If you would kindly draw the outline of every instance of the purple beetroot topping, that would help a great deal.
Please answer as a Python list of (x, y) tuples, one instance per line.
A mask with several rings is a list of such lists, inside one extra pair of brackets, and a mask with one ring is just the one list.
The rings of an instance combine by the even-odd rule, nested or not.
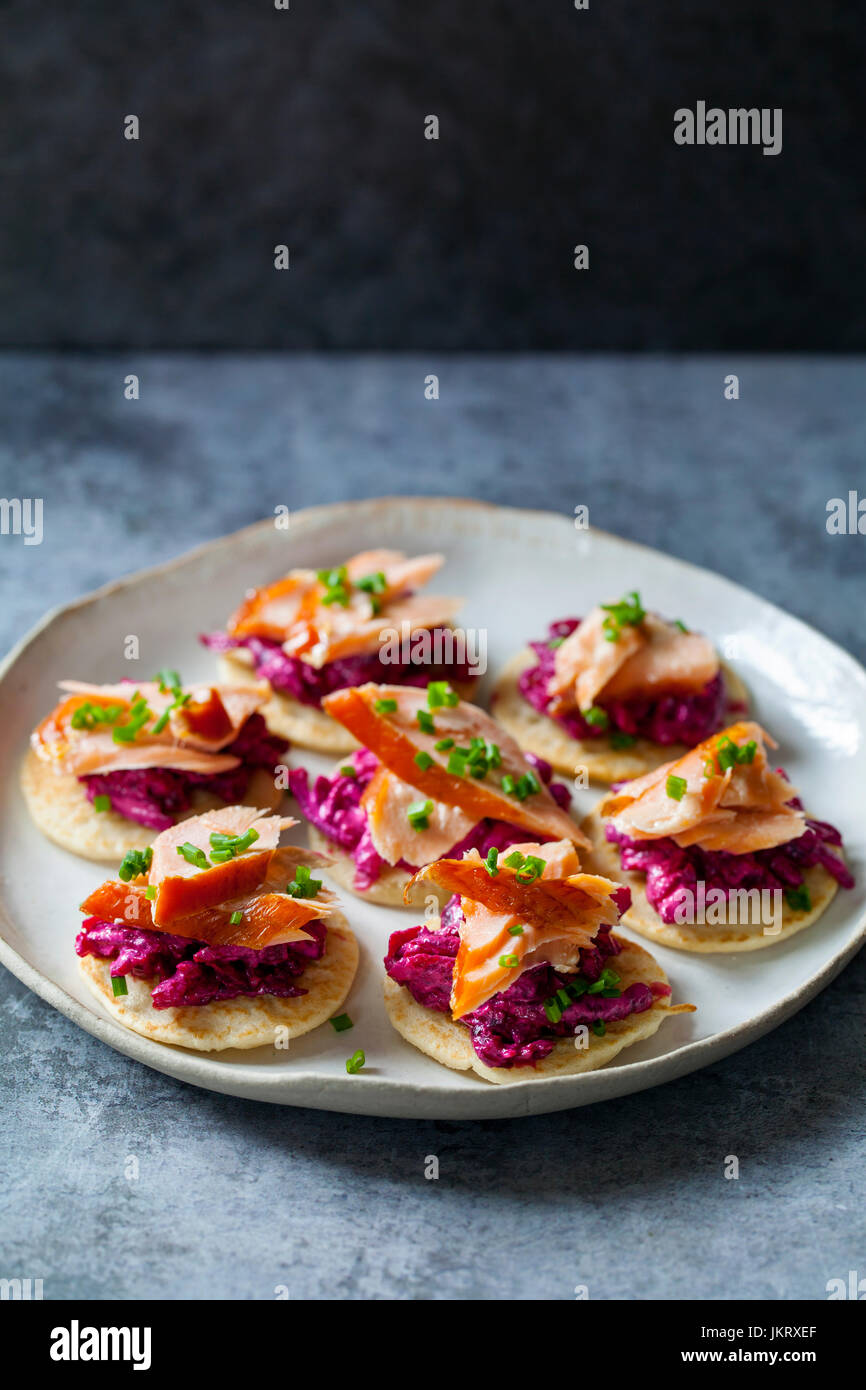
[[(379, 765), (378, 760), (369, 750), (361, 749), (352, 754), (342, 766), (354, 766), (356, 776), (340, 772), (335, 777), (318, 776), (311, 787), (306, 769), (294, 769), (289, 772), (289, 788), (306, 818), (330, 840), (351, 855), (355, 864), (354, 886), (360, 892), (367, 892), (389, 865), (378, 854), (373, 846), (361, 797)], [(462, 840), (449, 851), (449, 855), (457, 856), (474, 847), (485, 857), (492, 847), (503, 850), (513, 844), (526, 841), (531, 835), (525, 828), (484, 817), (475, 825)], [(560, 807), (570, 804), (570, 794), (564, 784), (551, 782), (552, 770), (550, 764), (532, 754), (525, 755)], [(418, 866), (401, 859), (397, 867), (412, 873)]]
[[(252, 636), (236, 638), (221, 631), (200, 636), (200, 642), (214, 652), (223, 653), (243, 647), (252, 655), (256, 676), (269, 682), (273, 688), (309, 706), (320, 706), (323, 698), (335, 690), (358, 686), (370, 682), (422, 687), (432, 680), (469, 681), (474, 677), (468, 662), (429, 664), (382, 662), (379, 652), (334, 660), (319, 668), (285, 653), (280, 643), (271, 639)], [(430, 634), (435, 637), (435, 633), (445, 629), (433, 629)]]
[(323, 956), (327, 930), (322, 922), (312, 919), (303, 927), (315, 939), (254, 950), (240, 946), (212, 946), (168, 933), (130, 927), (93, 917), (85, 919), (74, 945), (79, 956), (92, 955), (112, 962), (112, 977), (130, 975), (140, 979), (157, 981), (150, 995), (155, 1009), (212, 1003), (241, 996), (252, 997), (267, 995), (286, 998), (306, 994), (306, 990), (295, 982), (310, 962)]
[[(681, 849), (670, 837), (649, 841), (635, 840), (620, 832), (609, 822), (606, 826), (606, 838), (619, 846), (622, 869), (645, 874), (647, 900), (665, 923), (674, 923), (678, 904), (686, 900), (685, 891), (695, 894), (697, 882), (704, 881), (707, 890), (720, 889), (728, 895), (736, 889), (794, 890), (802, 884), (805, 870), (817, 864), (822, 864), (844, 889), (853, 888), (854, 880), (847, 866), (829, 847), (842, 845), (841, 833), (828, 823), (808, 819), (803, 835), (780, 846), (739, 855), (721, 851), (702, 850), (697, 844)], [(801, 810), (799, 801), (790, 803)]]
[[(608, 737), (613, 733), (648, 739), (661, 745), (677, 743), (694, 746), (722, 727), (726, 717), (736, 707), (728, 704), (723, 677), (720, 671), (699, 693), (690, 695), (669, 695), (656, 698), (596, 701), (609, 715), (609, 725), (604, 728), (588, 723), (577, 710), (552, 717), (575, 739), (583, 740)], [(537, 658), (537, 664), (524, 670), (517, 681), (520, 692), (536, 711), (547, 714), (551, 700), (547, 689), (554, 673), (555, 649), (549, 645), (552, 640), (569, 636), (579, 625), (580, 619), (570, 618), (550, 623), (547, 640), (529, 643)], [(736, 710), (745, 708), (738, 702)]]
[[(524, 971), (513, 984), (458, 1021), (469, 1028), (473, 1047), (480, 1059), (489, 1066), (511, 1067), (533, 1065), (551, 1052), (559, 1039), (573, 1035), (578, 1025), (598, 1021), (613, 1022), (650, 1008), (656, 998), (670, 995), (670, 988), (660, 983), (634, 983), (615, 998), (584, 994), (566, 1008), (557, 1024), (549, 1021), (543, 1004), (576, 978), (544, 963)], [(417, 926), (392, 933), (385, 962), (386, 973), (397, 983), (406, 987), (418, 1003), (437, 1012), (449, 1013), (454, 961), (459, 945), (459, 923), (463, 920), (459, 897), (453, 897), (442, 911), (440, 930)], [(608, 959), (618, 954), (621, 948), (605, 926), (594, 937), (594, 950), (580, 950), (580, 975), (591, 983), (597, 980)]]
[(251, 773), (258, 768), (272, 769), (283, 760), (288, 747), (287, 741), (270, 733), (261, 714), (255, 712), (244, 724), (233, 743), (220, 751), (242, 759), (238, 767), (219, 774), (211, 775), (160, 768), (129, 769), (81, 777), (88, 799), (92, 804), (96, 796), (109, 796), (113, 811), (146, 827), (161, 831), (173, 825), (178, 815), (190, 809), (192, 791), (200, 789), (216, 795), (228, 804), (243, 803)]

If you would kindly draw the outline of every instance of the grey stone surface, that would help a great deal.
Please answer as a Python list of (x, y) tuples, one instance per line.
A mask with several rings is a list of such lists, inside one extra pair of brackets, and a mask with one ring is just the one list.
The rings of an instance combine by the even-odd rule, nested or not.
[[(866, 345), (866, 211), (861, 194), (862, 79), (866, 33), (857, 3), (816, 4), (811, 0), (668, 0), (662, 9), (643, 0), (596, 1), (579, 13), (571, 0), (296, 0), (279, 13), (271, 0), (82, 0), (52, 7), (50, 24), (33, 0), (5, 0), (0, 70), (5, 116), (0, 155), (5, 214), (0, 227), (0, 341), (4, 346), (197, 348), (699, 349), (744, 345), (773, 350), (863, 350)], [(758, 146), (677, 146), (673, 112), (701, 100), (711, 107), (783, 110), (783, 151), (767, 158)], [(292, 272), (274, 272), (273, 247), (290, 246)], [(590, 272), (575, 273), (572, 247), (590, 246)], [(138, 141), (122, 137), (127, 113), (141, 121)], [(441, 121), (438, 142), (423, 138), (428, 113)]]
[[(865, 1072), (862, 1047), (866, 961), (862, 956), (792, 1022), (724, 1063), (646, 1094), (557, 1116), (476, 1124), (391, 1122), (261, 1105), (199, 1091), (147, 1070), (98, 1044), (2, 972), (0, 1156), (0, 1276), (44, 1277), (46, 1297), (270, 1298), (284, 1284), (294, 1298), (572, 1298), (579, 1283), (595, 1298), (823, 1298), (827, 1279), (866, 1269), (863, 1210)], [(259, 517), (274, 506), (398, 492), (458, 494), (564, 510), (586, 501), (594, 523), (723, 571), (819, 626), (861, 656), (865, 538), (827, 536), (825, 500), (864, 483), (863, 361), (725, 359), (144, 357), (126, 354), (102, 358), (8, 357), (0, 362), (0, 493), (45, 498), (45, 540), (38, 548), (0, 536), (1, 635), (6, 648), (50, 605)], [(141, 401), (123, 401), (123, 376), (141, 373)], [(740, 373), (741, 400), (722, 400), (722, 377)], [(441, 400), (424, 402), (423, 377), (440, 373)], [(424, 1180), (425, 1156), (439, 1157), (439, 1181)], [(722, 1178), (729, 1153), (740, 1159), (739, 1181)], [(138, 1180), (123, 1176), (130, 1155), (139, 1161)]]

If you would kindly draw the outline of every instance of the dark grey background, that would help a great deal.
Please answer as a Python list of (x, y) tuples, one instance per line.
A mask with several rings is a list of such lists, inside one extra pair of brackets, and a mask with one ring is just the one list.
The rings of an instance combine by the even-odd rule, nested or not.
[[(285, 14), (269, 0), (8, 0), (1, 5), (3, 124), (0, 172), (4, 209), (0, 246), (0, 345), (344, 348), (715, 348), (848, 350), (866, 347), (862, 133), (866, 25), (855, 0), (593, 0), (587, 13), (562, 0), (297, 0)], [(756, 148), (679, 148), (673, 143), (673, 111), (702, 99), (711, 105), (783, 107), (784, 151), (773, 159)], [(572, 269), (572, 246), (590, 245), (590, 272)], [(432, 112), (442, 121), (438, 144), (423, 139), (423, 119)], [(292, 270), (273, 270), (276, 243), (291, 247)], [(123, 140), (123, 116), (140, 117), (141, 141)]]
[[(790, 1022), (737, 1055), (662, 1088), (585, 1109), (515, 1122), (447, 1123), (378, 1120), (258, 1104), (200, 1091), (148, 1070), (91, 1038), (0, 969), (0, 1275), (45, 1279), (45, 1298), (272, 1298), (276, 1284), (288, 1284), (293, 1299), (573, 1299), (575, 1284), (588, 1283), (592, 1299), (824, 1299), (829, 1278), (866, 1277), (866, 1057), (863, 1046), (865, 952)], [(0, 650), (11, 644), (54, 603), (264, 516), (271, 508), (401, 492), (450, 493), (571, 514), (577, 501), (589, 504), (592, 523), (721, 571), (808, 620), (864, 658), (863, 597), (866, 537), (826, 534), (826, 499), (864, 486), (866, 367), (863, 360), (518, 357), (164, 356), (8, 357), (0, 375), (0, 480), (4, 494), (45, 497), (44, 544), (0, 538)], [(441, 400), (424, 401), (423, 378), (430, 368), (441, 374)], [(740, 374), (741, 400), (725, 402), (721, 383), (730, 370)], [(141, 400), (123, 400), (123, 376), (141, 375)], [(440, 1180), (424, 1181), (424, 1159), (440, 1158)], [(740, 1159), (740, 1179), (723, 1179), (728, 1154)], [(123, 1176), (129, 1154), (140, 1161), (138, 1181)], [(652, 1358), (657, 1339), (625, 1354)]]

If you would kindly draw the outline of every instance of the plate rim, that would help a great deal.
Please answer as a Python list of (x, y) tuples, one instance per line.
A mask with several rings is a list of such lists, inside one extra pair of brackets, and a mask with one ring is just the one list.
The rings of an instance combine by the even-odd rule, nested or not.
[[(514, 1118), (572, 1108), (644, 1090), (684, 1076), (751, 1044), (788, 1020), (830, 984), (866, 942), (866, 906), (844, 945), (809, 978), (754, 1016), (718, 1033), (685, 1043), (660, 1056), (571, 1076), (531, 1078), (500, 1087), (479, 1081), (478, 1089), (435, 1088), (393, 1077), (370, 1074), (352, 1084), (359, 1098), (366, 1092), (384, 1104), (378, 1109), (344, 1104), (342, 1095), (298, 1098), (293, 1094), (307, 1085), (322, 1085), (323, 1075), (310, 1070), (260, 1072), (251, 1083), (248, 1068), (238, 1062), (217, 1063), (218, 1075), (207, 1074), (216, 1059), (148, 1040), (86, 1006), (21, 956), (0, 931), (0, 962), (31, 991), (98, 1040), (154, 1070), (199, 1088), (275, 1103), (384, 1118)], [(176, 570), (239, 538), (274, 527), (274, 518), (265, 518), (221, 536), (209, 539), (171, 558), (111, 580), (81, 596), (50, 608), (10, 649), (0, 663), (0, 685), (24, 653), (55, 622), (132, 585)], [(414, 494), (355, 499), (319, 504), (290, 513), (290, 526), (314, 529), (336, 515), (361, 509), (372, 511), (427, 501), (486, 512), (568, 521), (567, 513), (437, 494)], [(587, 532), (707, 576), (809, 631), (846, 658), (866, 694), (866, 669), (852, 653), (814, 626), (725, 575), (627, 537), (591, 525)], [(421, 1093), (428, 1098), (423, 1117), (412, 1111), (411, 1098)], [(5, 928), (12, 920), (0, 894), (0, 917)], [(348, 1083), (328, 1076), (326, 1091)]]

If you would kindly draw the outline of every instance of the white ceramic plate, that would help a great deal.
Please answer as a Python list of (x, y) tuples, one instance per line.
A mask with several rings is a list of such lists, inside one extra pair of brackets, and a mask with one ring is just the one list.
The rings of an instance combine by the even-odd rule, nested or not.
[[(637, 1091), (695, 1070), (737, 1050), (786, 1020), (835, 977), (866, 936), (866, 811), (866, 673), (850, 655), (794, 618), (725, 579), (610, 535), (576, 531), (568, 518), (449, 499), (386, 499), (311, 509), (293, 516), (288, 531), (263, 523), (192, 552), (171, 564), (132, 576), (50, 615), (10, 654), (0, 673), (0, 779), (4, 833), (0, 858), (2, 932), (0, 960), (35, 992), (108, 1045), (158, 1070), (208, 1089), (280, 1103), (375, 1115), (447, 1118), (505, 1117), (559, 1110)], [(346, 911), (362, 945), (362, 964), (347, 1006), (356, 1027), (338, 1036), (326, 1025), (281, 1052), (261, 1050), (203, 1055), (154, 1043), (118, 1026), (83, 987), (72, 942), (80, 920), (75, 906), (106, 873), (47, 842), (31, 824), (18, 788), (18, 768), (32, 725), (54, 705), (58, 678), (73, 677), (106, 682), (170, 665), (187, 679), (207, 678), (214, 663), (195, 635), (221, 627), (245, 588), (272, 580), (294, 565), (320, 566), (381, 543), (413, 553), (441, 549), (448, 556), (438, 589), (467, 598), (461, 622), (489, 633), (489, 668), (481, 698), (505, 659), (557, 617), (585, 612), (594, 603), (636, 587), (650, 606), (709, 633), (754, 693), (756, 714), (781, 743), (780, 754), (813, 813), (839, 825), (859, 886), (839, 894), (819, 924), (784, 944), (760, 952), (711, 957), (652, 948), (670, 977), (675, 1000), (695, 1002), (698, 1012), (670, 1020), (652, 1037), (597, 1073), (496, 1086), (441, 1067), (401, 1040), (386, 1019), (381, 1001), (382, 960), (389, 932), (412, 918), (344, 895)], [(367, 1053), (366, 1071), (348, 1077), (344, 1059), (359, 1046)], [(297, 749), (289, 760), (323, 771), (333, 762)], [(122, 643), (129, 633), (140, 639), (140, 663), (125, 662)], [(578, 811), (588, 810), (598, 794), (583, 790)]]

